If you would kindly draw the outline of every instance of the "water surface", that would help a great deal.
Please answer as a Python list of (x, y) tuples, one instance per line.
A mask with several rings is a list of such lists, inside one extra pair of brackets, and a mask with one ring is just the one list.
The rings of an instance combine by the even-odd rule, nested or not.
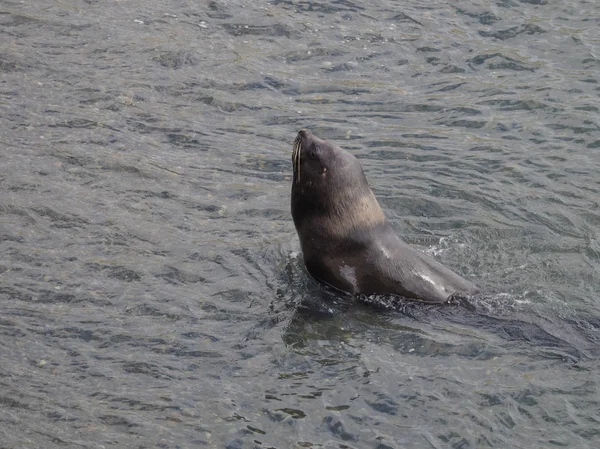
[[(599, 343), (600, 333), (600, 109), (600, 8), (595, 1), (402, 2), (182, 1), (0, 1), (0, 372), (0, 446), (8, 448), (208, 447), (221, 448), (463, 448), (550, 447), (597, 448), (600, 443)], [(304, 269), (289, 209), (292, 140), (303, 126), (356, 154), (389, 219), (402, 237), (488, 291), (473, 310), (462, 307), (426, 307), (408, 303), (382, 308), (335, 294), (311, 280)]]

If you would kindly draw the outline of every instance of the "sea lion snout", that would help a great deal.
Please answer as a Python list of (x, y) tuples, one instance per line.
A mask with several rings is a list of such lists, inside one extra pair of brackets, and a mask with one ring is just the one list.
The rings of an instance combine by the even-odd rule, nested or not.
[(311, 146), (311, 144), (317, 142), (321, 142), (308, 128), (304, 128), (299, 130), (295, 140), (303, 150), (304, 150)]
[[(314, 144), (320, 140), (313, 135), (308, 129), (304, 128), (297, 132), (298, 133), (294, 141), (293, 147), (292, 158), (294, 174), (294, 182), (297, 183), (301, 182), (301, 167), (305, 167), (307, 164), (307, 160), (309, 166), (313, 166), (312, 169), (308, 166), (308, 174), (315, 173), (314, 160), (318, 159)], [(320, 171), (325, 174), (326, 168), (323, 172), (323, 167), (318, 166)]]
[(311, 131), (305, 128), (304, 128), (300, 130), (299, 129), (298, 136), (299, 138), (303, 139), (313, 135), (312, 134)]

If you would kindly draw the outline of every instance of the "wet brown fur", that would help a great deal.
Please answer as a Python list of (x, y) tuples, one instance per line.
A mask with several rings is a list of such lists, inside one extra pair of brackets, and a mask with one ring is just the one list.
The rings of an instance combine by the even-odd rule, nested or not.
[(293, 219), (299, 236), (306, 267), (313, 276), (339, 289), (353, 293), (394, 293), (410, 298), (440, 302), (447, 300), (449, 296), (457, 292), (472, 293), (477, 290), (475, 286), (430, 257), (414, 249), (402, 241), (392, 229), (367, 182), (360, 164), (356, 158), (336, 145), (318, 138), (307, 130), (301, 130), (294, 142), (292, 160), (294, 174), (291, 202)]

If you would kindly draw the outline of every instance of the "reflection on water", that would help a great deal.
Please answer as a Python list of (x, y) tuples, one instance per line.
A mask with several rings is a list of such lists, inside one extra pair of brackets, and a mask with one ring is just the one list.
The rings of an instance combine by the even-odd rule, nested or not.
[[(586, 1), (435, 4), (384, 2), (134, 2), (0, 2), (0, 185), (0, 249), (0, 440), (7, 447), (346, 447), (598, 447), (600, 303), (600, 199), (597, 4)], [(303, 268), (289, 208), (292, 139), (303, 126), (357, 154), (388, 217), (403, 238), (481, 286), (486, 293), (469, 304), (435, 307), (388, 298), (351, 299), (313, 282)]]

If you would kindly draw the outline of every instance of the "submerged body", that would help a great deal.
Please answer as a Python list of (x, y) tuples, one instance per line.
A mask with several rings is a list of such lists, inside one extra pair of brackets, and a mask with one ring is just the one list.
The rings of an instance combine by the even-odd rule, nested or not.
[(299, 237), (306, 267), (312, 276), (338, 289), (355, 294), (396, 294), (409, 298), (433, 302), (445, 302), (454, 294), (472, 294), (477, 291), (477, 287), (429, 256), (409, 246), (398, 237), (386, 218), (367, 182), (359, 162), (355, 157), (338, 146), (318, 138), (307, 130), (300, 130), (294, 144), (293, 160), (294, 172), (291, 203), (292, 214)]

